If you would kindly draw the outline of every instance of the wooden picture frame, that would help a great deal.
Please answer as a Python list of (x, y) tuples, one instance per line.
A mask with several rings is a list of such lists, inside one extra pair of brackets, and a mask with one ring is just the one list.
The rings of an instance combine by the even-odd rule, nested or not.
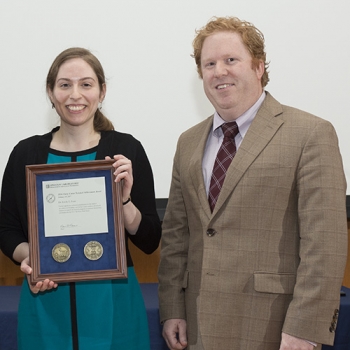
[(57, 283), (109, 279), (127, 278), (127, 269), (121, 183), (115, 183), (113, 160), (99, 160), (92, 161), (52, 164), (28, 165), (26, 170), (28, 225), (28, 234), (30, 254), (30, 264), (33, 270), (30, 276), (30, 283), (34, 284), (45, 279), (51, 280)]

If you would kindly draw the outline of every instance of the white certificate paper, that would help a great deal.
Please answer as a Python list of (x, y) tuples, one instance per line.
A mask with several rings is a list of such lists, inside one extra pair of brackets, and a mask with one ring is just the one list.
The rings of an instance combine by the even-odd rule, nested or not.
[(106, 198), (105, 177), (90, 177), (88, 178), (83, 178), (47, 181), (42, 181), (45, 237), (63, 236), (72, 235), (87, 234), (104, 233), (108, 232), (107, 205)]

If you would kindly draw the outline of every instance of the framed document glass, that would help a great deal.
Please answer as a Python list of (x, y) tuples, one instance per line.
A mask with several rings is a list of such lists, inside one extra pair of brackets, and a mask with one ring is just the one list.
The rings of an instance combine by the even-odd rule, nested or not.
[(26, 166), (29, 248), (30, 246), (30, 263), (33, 270), (30, 283), (34, 284), (45, 279), (49, 279), (55, 282), (66, 282), (121, 278), (127, 278), (127, 271), (122, 204), (122, 184), (114, 182), (114, 175), (113, 160), (93, 161), (55, 164), (31, 165)]

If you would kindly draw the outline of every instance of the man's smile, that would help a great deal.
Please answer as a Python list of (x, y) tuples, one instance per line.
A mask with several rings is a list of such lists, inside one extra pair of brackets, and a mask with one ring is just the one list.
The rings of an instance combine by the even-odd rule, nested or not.
[(216, 85), (216, 89), (220, 89), (218, 90), (223, 89), (224, 89), (228, 87), (235, 85), (233, 84), (221, 84), (217, 86)]

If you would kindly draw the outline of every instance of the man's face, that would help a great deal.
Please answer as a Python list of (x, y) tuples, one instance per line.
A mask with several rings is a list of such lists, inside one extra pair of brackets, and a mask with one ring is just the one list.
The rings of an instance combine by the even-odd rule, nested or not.
[(264, 70), (264, 62), (260, 62), (256, 68), (252, 68), (252, 58), (246, 47), (245, 47), (239, 34), (227, 31), (222, 31), (213, 34), (205, 39), (203, 45), (201, 55), (201, 66), (204, 90), (208, 98), (222, 118), (227, 121), (235, 120), (253, 105), (259, 98), (262, 92), (261, 80)]

